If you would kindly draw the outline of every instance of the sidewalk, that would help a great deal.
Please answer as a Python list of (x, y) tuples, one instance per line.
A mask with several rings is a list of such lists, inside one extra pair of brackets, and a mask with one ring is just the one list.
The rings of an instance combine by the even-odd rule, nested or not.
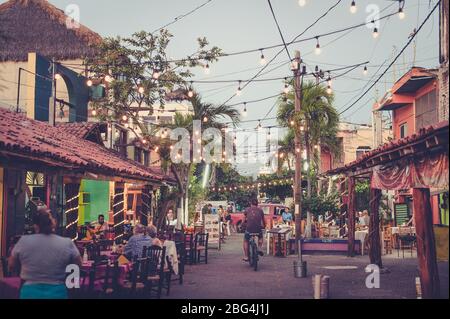
[[(247, 263), (242, 262), (242, 234), (233, 234), (222, 246), (222, 250), (210, 249), (208, 264), (186, 266), (185, 281), (181, 287), (177, 282), (172, 284), (170, 296), (162, 298), (181, 299), (308, 299), (313, 298), (312, 281), (311, 276), (315, 274), (321, 274), (330, 276), (330, 299), (416, 299), (415, 278), (417, 274), (417, 258), (410, 258), (410, 254), (405, 254), (405, 258), (398, 258), (395, 251), (393, 255), (383, 256), (383, 263), (391, 272), (386, 274), (381, 274), (379, 289), (367, 289), (365, 283), (366, 277), (365, 268), (369, 263), (369, 256), (357, 256), (353, 258), (336, 255), (310, 255), (303, 258), (307, 262), (308, 278), (294, 278), (294, 272), (293, 263), (297, 256), (282, 258), (267, 256), (260, 258), (257, 272), (253, 271)], [(448, 262), (439, 264), (442, 297), (449, 298), (449, 286), (448, 275), (449, 271)]]

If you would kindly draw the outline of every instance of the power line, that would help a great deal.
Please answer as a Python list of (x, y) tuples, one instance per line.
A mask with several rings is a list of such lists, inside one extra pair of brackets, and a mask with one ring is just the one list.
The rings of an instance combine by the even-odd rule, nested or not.
[(348, 107), (338, 114), (340, 115), (344, 113), (354, 106), (357, 103), (376, 85), (392, 66), (403, 53), (423, 27), (428, 20), (439, 5), (441, 1), (442, 0), (439, 0), (433, 8), (429, 13), (425, 19), (416, 31), (416, 32), (411, 35), (407, 43), (406, 44), (393, 60), (385, 70), (369, 88), (354, 102)]

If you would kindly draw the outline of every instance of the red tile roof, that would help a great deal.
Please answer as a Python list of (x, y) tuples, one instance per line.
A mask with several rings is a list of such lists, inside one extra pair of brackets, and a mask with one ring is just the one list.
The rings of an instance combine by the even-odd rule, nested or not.
[(7, 110), (0, 111), (0, 156), (3, 152), (50, 164), (56, 164), (71, 169), (78, 169), (84, 172), (94, 173), (133, 179), (149, 181), (162, 181), (166, 178), (164, 175), (149, 168), (127, 159), (121, 158), (117, 152), (106, 148), (93, 142), (85, 140), (64, 131), (57, 127), (50, 126), (46, 123), (33, 120), (27, 118), (22, 114), (15, 113)]
[[(324, 174), (330, 175), (339, 174), (360, 167), (365, 163), (372, 159), (376, 157), (416, 143), (424, 140), (431, 136), (441, 134), (445, 134), (448, 143), (448, 139), (449, 121), (443, 121), (433, 126), (429, 126), (425, 128), (420, 129), (419, 132), (413, 134), (404, 138), (395, 140), (384, 144), (376, 149), (369, 152), (365, 153), (357, 160), (338, 168), (330, 170)], [(391, 161), (390, 159), (387, 161)]]
[(73, 123), (57, 123), (56, 126), (58, 128), (64, 132), (68, 133), (77, 137), (84, 139), (94, 130), (105, 124), (94, 122), (75, 122)]

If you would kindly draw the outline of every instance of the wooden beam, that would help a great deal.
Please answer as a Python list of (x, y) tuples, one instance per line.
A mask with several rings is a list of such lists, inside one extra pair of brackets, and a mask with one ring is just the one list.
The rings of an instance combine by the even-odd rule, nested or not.
[(380, 227), (379, 208), (381, 196), (381, 190), (372, 188), (370, 190), (370, 212), (369, 235), (369, 244), (370, 248), (369, 250), (370, 264), (376, 264), (381, 270), (382, 266), (381, 250)]
[(413, 204), (417, 243), (417, 251), (423, 298), (428, 299), (440, 298), (440, 285), (437, 265), (435, 239), (434, 235), (432, 219), (432, 212), (430, 200), (430, 190), (426, 188), (413, 188)]
[(355, 233), (355, 214), (356, 202), (355, 185), (355, 181), (354, 177), (349, 177), (348, 182), (348, 226), (348, 257), (354, 257), (355, 253), (354, 249)]

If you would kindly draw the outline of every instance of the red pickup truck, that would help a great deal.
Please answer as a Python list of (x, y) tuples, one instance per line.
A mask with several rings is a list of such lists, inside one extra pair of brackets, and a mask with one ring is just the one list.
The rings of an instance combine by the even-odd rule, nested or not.
[[(282, 212), (290, 210), (287, 206), (280, 204), (268, 204), (264, 203), (257, 206), (262, 209), (265, 215), (266, 229), (272, 229), (274, 222), (278, 223), (282, 221)], [(238, 231), (241, 232), (242, 230), (242, 224), (245, 220), (245, 216), (243, 212), (236, 212), (231, 214), (231, 217), (233, 225), (236, 225)]]

